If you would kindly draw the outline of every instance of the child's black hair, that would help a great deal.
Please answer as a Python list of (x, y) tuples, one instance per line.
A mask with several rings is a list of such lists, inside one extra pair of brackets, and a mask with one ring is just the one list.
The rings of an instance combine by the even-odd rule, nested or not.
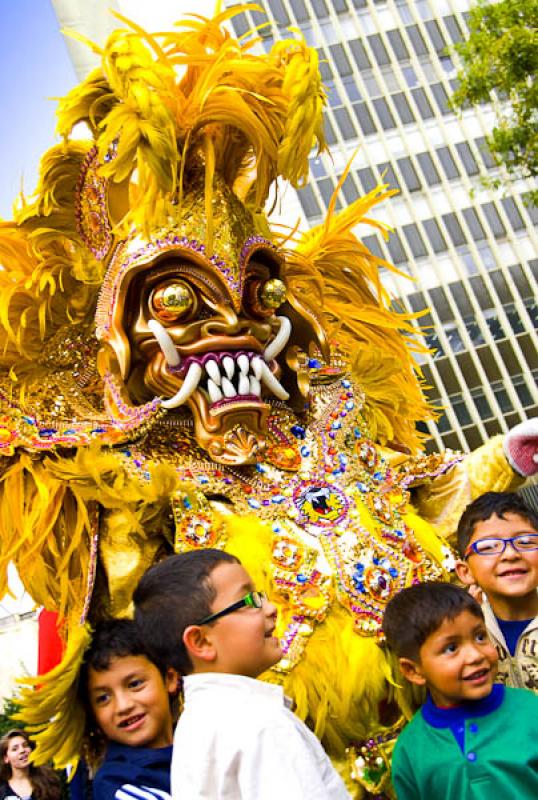
[(445, 619), (452, 620), (464, 611), (468, 611), (478, 618), (483, 620), (483, 614), (480, 605), (468, 592), (452, 584), (437, 582), (428, 582), (403, 589), (388, 602), (384, 615), (383, 628), (388, 645), (398, 658), (403, 657), (418, 661), (420, 649), (428, 637), (440, 627)]
[(489, 519), (494, 515), (503, 519), (507, 513), (516, 514), (526, 520), (532, 528), (538, 532), (538, 514), (528, 506), (520, 495), (514, 492), (487, 492), (477, 498), (467, 506), (460, 519), (457, 531), (458, 550), (461, 558), (465, 554), (477, 523)]
[[(149, 657), (143, 643), (142, 638), (134, 621), (130, 619), (122, 618), (103, 620), (96, 625), (92, 635), (92, 641), (85, 653), (81, 678), (87, 678), (89, 668), (99, 672), (109, 669), (111, 663), (115, 658), (140, 655)], [(157, 664), (160, 670), (164, 675), (164, 670)]]
[(211, 613), (211, 605), (217, 595), (211, 580), (211, 573), (221, 563), (240, 563), (236, 557), (220, 550), (208, 548), (170, 556), (152, 567), (144, 574), (133, 595), (135, 610), (135, 621), (147, 651), (155, 662), (174, 668), (183, 676), (192, 672), (192, 665), (183, 641), (183, 633), (188, 626), (196, 623)]

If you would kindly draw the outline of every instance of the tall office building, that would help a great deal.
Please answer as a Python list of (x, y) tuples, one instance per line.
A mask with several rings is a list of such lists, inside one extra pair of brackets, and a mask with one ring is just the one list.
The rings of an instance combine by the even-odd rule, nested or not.
[(449, 50), (466, 35), (467, 0), (260, 0), (267, 16), (255, 11), (241, 13), (232, 21), (237, 35), (270, 20), (270, 24), (258, 31), (267, 50), (276, 39), (290, 36), (289, 26), (299, 27), (309, 45), (317, 48), (328, 96), (326, 132), (331, 154), (311, 155), (311, 183), (297, 194), (308, 224), (321, 222), (335, 187), (353, 151), (358, 150), (338, 201), (345, 205), (372, 188), (382, 179), (401, 192), (377, 210), (376, 216), (395, 228), (386, 242), (367, 228), (356, 230), (372, 251), (396, 265), (407, 278), (384, 271), (383, 282), (409, 313), (429, 309), (419, 324), (431, 326), (425, 338), (434, 353), (420, 358), (432, 401), (444, 408), (437, 426), (430, 425), (428, 448), (474, 449), (489, 437), (538, 412), (536, 328), (538, 324), (538, 310), (536, 290), (538, 209), (524, 205), (529, 186), (521, 182), (503, 194), (485, 189), (483, 180), (498, 173), (484, 140), (495, 122), (491, 105), (464, 111), (460, 119), (451, 111), (448, 100), (455, 85), (457, 64)]

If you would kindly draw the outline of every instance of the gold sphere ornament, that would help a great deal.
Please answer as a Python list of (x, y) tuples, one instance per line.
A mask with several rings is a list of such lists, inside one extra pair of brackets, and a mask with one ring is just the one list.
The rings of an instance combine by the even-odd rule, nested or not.
[(260, 290), (260, 298), (263, 305), (267, 308), (275, 309), (282, 305), (285, 302), (287, 294), (287, 290), (283, 281), (276, 279), (271, 279), (264, 283)]
[(168, 320), (176, 319), (183, 315), (193, 307), (195, 303), (194, 295), (191, 288), (185, 282), (174, 282), (163, 286), (158, 287), (155, 291), (152, 298), (152, 304), (154, 309), (161, 318)]

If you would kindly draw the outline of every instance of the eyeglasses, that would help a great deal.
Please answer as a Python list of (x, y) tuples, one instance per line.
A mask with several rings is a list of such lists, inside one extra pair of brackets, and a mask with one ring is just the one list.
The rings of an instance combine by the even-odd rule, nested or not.
[(470, 554), (474, 553), (481, 556), (488, 556), (501, 555), (505, 550), (509, 542), (517, 552), (528, 552), (538, 549), (538, 534), (518, 534), (516, 536), (504, 539), (498, 538), (486, 538), (473, 542), (467, 549), (464, 555), (465, 560)]
[(207, 624), (244, 607), (248, 607), (261, 609), (263, 605), (263, 602), (267, 600), (266, 592), (252, 591), (240, 600), (220, 611), (210, 615), (204, 618), (200, 621), (193, 624), (200, 625)]

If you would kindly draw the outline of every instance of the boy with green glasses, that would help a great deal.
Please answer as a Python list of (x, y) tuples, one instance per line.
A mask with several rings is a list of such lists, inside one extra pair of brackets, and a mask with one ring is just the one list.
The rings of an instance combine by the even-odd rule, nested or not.
[(498, 679), (510, 686), (528, 688), (538, 693), (538, 514), (525, 504), (517, 493), (489, 492), (479, 497), (468, 505), (459, 523), (457, 535), (460, 558), (456, 565), (457, 575), (464, 584), (479, 586), (483, 596), (483, 610), (488, 631), (498, 651), (499, 661)]
[(184, 676), (184, 709), (175, 730), (171, 775), (173, 799), (252, 800), (344, 800), (350, 797), (315, 735), (287, 708), (281, 687), (255, 680), (281, 658), (280, 641), (275, 637), (276, 608), (253, 585), (249, 575), (233, 555), (214, 549), (205, 549), (172, 556), (151, 567), (143, 577), (134, 593), (135, 619), (145, 645), (155, 662), (174, 669)]

